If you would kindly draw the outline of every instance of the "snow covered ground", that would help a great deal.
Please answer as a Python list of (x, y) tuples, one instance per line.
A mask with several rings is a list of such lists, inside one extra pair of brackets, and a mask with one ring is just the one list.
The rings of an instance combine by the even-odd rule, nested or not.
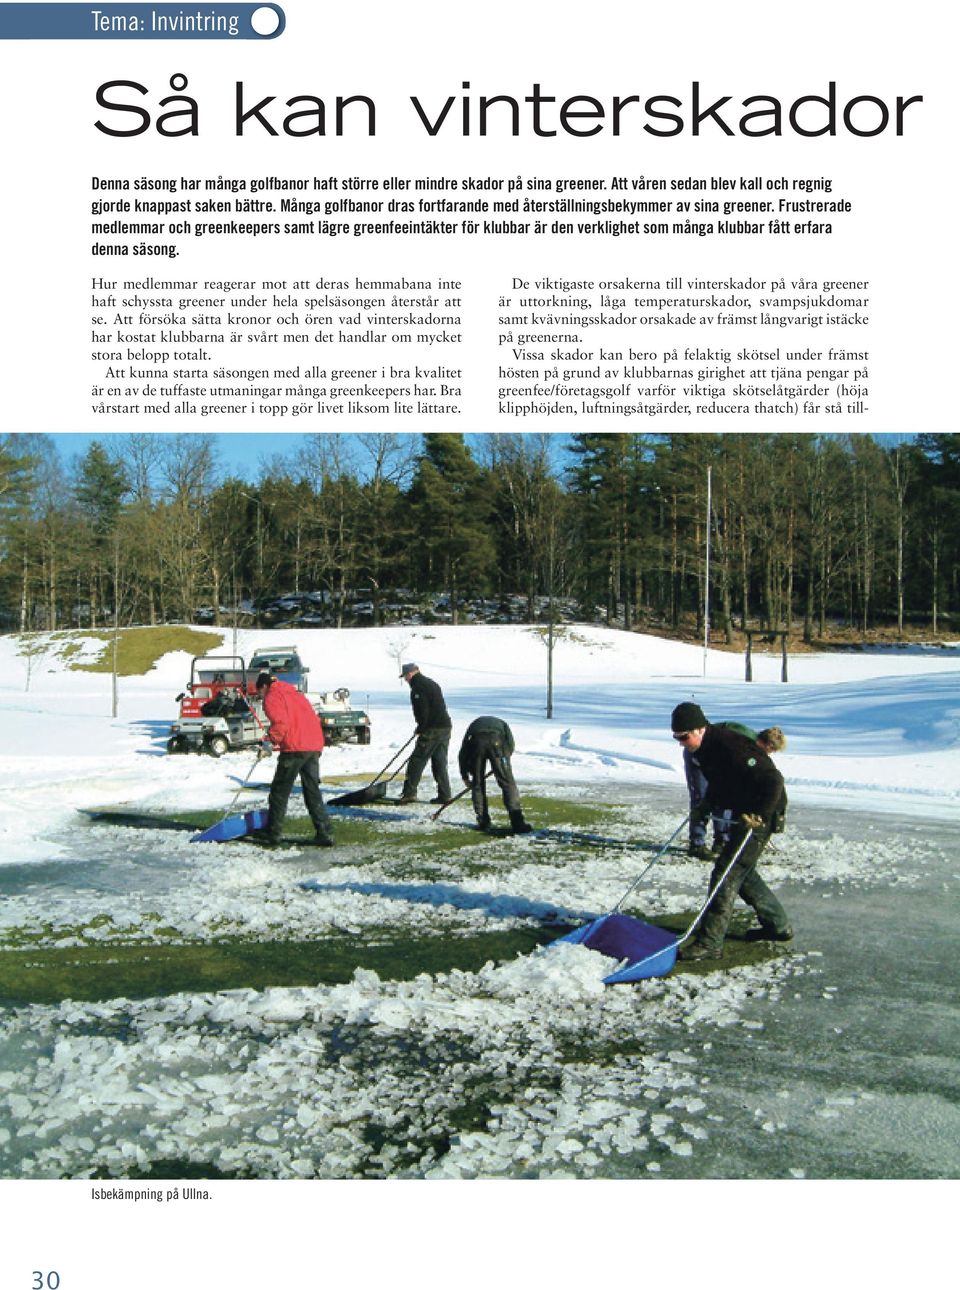
[[(784, 727), (790, 746), (777, 759), (790, 787), (790, 827), (765, 857), (763, 870), (798, 922), (796, 949), (762, 963), (707, 975), (679, 974), (623, 989), (602, 986), (611, 962), (581, 947), (559, 947), (484, 966), (389, 981), (361, 968), (349, 983), (11, 1007), (0, 1014), (0, 1175), (9, 1178), (120, 1177), (164, 1159), (267, 1178), (501, 1178), (808, 1177), (885, 1175), (875, 1144), (821, 1166), (816, 1128), (854, 1120), (880, 1094), (863, 1081), (765, 1113), (756, 1126), (765, 1151), (729, 1153), (732, 1137), (749, 1138), (731, 1114), (731, 1071), (754, 1051), (768, 1021), (802, 1005), (822, 1020), (840, 988), (819, 913), (873, 900), (886, 909), (899, 889), (928, 894), (944, 919), (945, 942), (955, 926), (960, 800), (960, 650), (948, 649), (796, 656), (782, 685), (779, 656), (754, 656), (754, 683), (745, 684), (741, 656), (663, 641), (587, 627), (571, 628), (554, 650), (554, 720), (545, 720), (547, 650), (537, 632), (512, 626), (303, 632), (295, 638), (317, 691), (346, 686), (374, 720), (371, 746), (330, 748), (323, 756), (323, 774), (373, 776), (409, 738), (413, 726), (398, 663), (412, 659), (443, 686), (454, 721), (453, 752), (469, 719), (486, 712), (506, 717), (516, 734), (515, 772), (523, 793), (609, 808), (608, 837), (664, 841), (686, 812), (679, 751), (668, 730), (671, 707), (691, 698), (712, 718)], [(563, 844), (509, 837), (483, 844), (487, 864), (465, 872), (455, 849), (420, 880), (399, 882), (389, 864), (342, 847), (318, 857), (262, 854), (241, 843), (198, 848), (183, 835), (86, 823), (77, 808), (125, 802), (143, 808), (228, 808), (251, 757), (167, 757), (164, 743), (191, 660), (171, 654), (145, 677), (121, 678), (118, 718), (110, 717), (110, 677), (70, 670), (50, 652), (29, 667), (10, 636), (0, 639), (0, 673), (6, 736), (0, 769), (6, 789), (0, 814), (0, 939), (29, 933), (37, 946), (124, 945), (159, 928), (188, 944), (226, 935), (308, 940), (334, 928), (366, 941), (390, 934), (454, 937), (539, 926), (553, 913), (585, 919), (613, 905), (645, 861), (639, 852), (609, 847), (572, 859)], [(932, 1112), (934, 1152), (904, 1150), (890, 1176), (955, 1177), (957, 1132), (942, 1091), (957, 1084), (949, 1061)], [(702, 864), (676, 857), (656, 868), (643, 888), (643, 909), (656, 916), (696, 908), (706, 875)], [(424, 821), (399, 818), (383, 825), (401, 849)], [(472, 818), (466, 798), (436, 827), (454, 829)], [(236, 651), (248, 656), (270, 633), (238, 632)]]
[[(517, 782), (682, 786), (680, 758), (669, 732), (669, 713), (677, 702), (694, 698), (712, 720), (739, 719), (760, 728), (777, 723), (788, 732), (789, 749), (777, 760), (790, 784), (791, 800), (956, 818), (960, 802), (960, 647), (792, 657), (789, 684), (780, 683), (780, 655), (754, 655), (754, 682), (745, 684), (742, 656), (717, 650), (705, 655), (699, 647), (590, 627), (572, 627), (554, 650), (554, 718), (545, 720), (547, 651), (540, 633), (523, 627), (431, 627), (302, 632), (296, 641), (316, 691), (346, 686), (374, 720), (371, 746), (339, 746), (325, 754), (323, 774), (375, 773), (412, 733), (407, 685), (398, 679), (399, 661), (412, 660), (443, 686), (455, 722), (454, 741), (473, 717), (490, 711), (509, 720), (517, 741)], [(51, 840), (78, 807), (113, 801), (207, 805), (231, 798), (239, 754), (224, 761), (164, 756), (164, 744), (191, 661), (186, 654), (168, 654), (147, 676), (121, 678), (118, 719), (111, 719), (111, 681), (107, 675), (68, 670), (56, 657), (20, 658), (14, 637), (0, 637), (0, 681), (6, 733), (0, 771), (18, 790), (0, 814), (0, 849), (7, 862), (45, 861), (72, 852), (67, 842)], [(247, 657), (271, 638), (270, 632), (237, 632), (236, 651)], [(221, 653), (235, 652), (230, 630)]]

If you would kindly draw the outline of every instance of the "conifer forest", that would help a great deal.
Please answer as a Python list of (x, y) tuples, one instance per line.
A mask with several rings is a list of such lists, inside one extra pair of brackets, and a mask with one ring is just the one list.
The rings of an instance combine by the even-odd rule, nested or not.
[(0, 630), (14, 632), (182, 623), (348, 627), (395, 622), (546, 621), (548, 616), (638, 630), (701, 632), (707, 602), (712, 639), (732, 643), (742, 629), (783, 630), (811, 644), (835, 632), (951, 635), (960, 621), (960, 435), (664, 434), (305, 434), (294, 453), (265, 456), (254, 473), (234, 470), (218, 435), (129, 433), (85, 441), (85, 452), (67, 459), (44, 434), (0, 435)]

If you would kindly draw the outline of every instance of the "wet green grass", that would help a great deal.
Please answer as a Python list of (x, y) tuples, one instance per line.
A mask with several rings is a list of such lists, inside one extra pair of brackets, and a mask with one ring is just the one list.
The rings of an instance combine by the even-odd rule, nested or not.
[[(416, 867), (418, 862), (434, 862), (438, 864), (446, 857), (465, 851), (482, 853), (484, 848), (493, 849), (511, 835), (482, 832), (470, 826), (441, 828), (436, 824), (432, 833), (417, 836), (411, 834), (393, 835), (390, 848), (397, 852), (398, 858)], [(470, 859), (457, 854), (455, 862), (458, 875), (468, 871), (464, 866), (470, 864)], [(478, 859), (478, 873), (483, 867), (483, 862)]]
[[(622, 807), (525, 794), (522, 798), (522, 808), (526, 817), (536, 827), (599, 828), (624, 822), (625, 814)], [(495, 787), (487, 793), (490, 812), (494, 826), (509, 827), (508, 816), (498, 789)], [(370, 777), (360, 774), (334, 776), (324, 780), (324, 788), (348, 791), (353, 783), (367, 783)], [(425, 827), (431, 825), (430, 816), (436, 808), (422, 797), (417, 803), (400, 809), (400, 813), (420, 812)], [(375, 800), (368, 804), (371, 809), (392, 810), (392, 805)], [(469, 810), (471, 802), (469, 793), (459, 798), (459, 805)], [(445, 812), (432, 827), (442, 827), (448, 818)]]
[[(523, 813), (535, 827), (581, 828), (595, 830), (622, 823), (625, 817), (624, 809), (614, 806), (595, 804), (575, 800), (523, 795)], [(491, 796), (491, 814), (496, 815), (498, 805)]]
[[(381, 928), (362, 937), (341, 932), (307, 940), (253, 940), (235, 935), (207, 942), (184, 942), (178, 932), (160, 925), (158, 915), (146, 915), (144, 922), (156, 921), (148, 941), (140, 930), (117, 929), (121, 939), (95, 945), (49, 946), (53, 929), (34, 929), (15, 938), (9, 935), (0, 953), (0, 1004), (58, 1003), (65, 999), (95, 1001), (118, 997), (140, 998), (166, 994), (275, 986), (330, 985), (349, 981), (357, 967), (372, 970), (385, 980), (408, 980), (422, 972), (475, 971), (489, 961), (504, 962), (553, 940), (571, 928), (564, 925), (465, 935), (411, 936), (401, 930)], [(783, 946), (745, 940), (746, 921), (732, 926), (721, 960), (677, 964), (673, 972), (701, 975), (762, 962), (789, 951)], [(112, 926), (108, 914), (82, 927), (55, 929), (58, 940), (83, 936), (87, 930), (101, 931)], [(693, 913), (649, 919), (652, 923), (682, 935)], [(425, 881), (443, 881), (444, 874), (427, 875)]]
[[(457, 852), (471, 852), (470, 856), (456, 859), (458, 876), (478, 876), (502, 865), (505, 852), (495, 844), (514, 837), (505, 813), (492, 806), (493, 828), (482, 832), (469, 821), (442, 818), (434, 822), (422, 807), (421, 832), (409, 818), (410, 808), (396, 818), (403, 828), (390, 829), (390, 807), (383, 807), (376, 819), (357, 813), (331, 812), (331, 827), (338, 849), (316, 853), (331, 863), (348, 861), (339, 848), (350, 849), (349, 864), (381, 863), (409, 878), (436, 876), (438, 863)], [(535, 827), (593, 831), (622, 822), (622, 814), (615, 808), (608, 809), (544, 798), (531, 798), (527, 817)], [(223, 819), (223, 812), (210, 810), (140, 811), (126, 804), (101, 806), (99, 822), (142, 827), (203, 831)], [(293, 845), (314, 835), (310, 819), (296, 815), (284, 822), (283, 843)], [(593, 849), (588, 841), (579, 846), (572, 840), (563, 844), (570, 856)], [(250, 807), (238, 802), (236, 814)], [(237, 841), (227, 845), (256, 845)], [(484, 849), (493, 853), (484, 857)]]
[[(91, 823), (142, 828), (156, 827), (158, 831), (177, 830), (201, 832), (224, 819), (224, 810), (181, 810), (165, 812), (155, 809), (140, 809), (125, 803), (95, 808), (96, 814), (91, 817)], [(331, 817), (331, 827), (338, 845), (371, 847), (388, 840), (380, 823), (361, 816), (351, 817), (336, 815)], [(289, 843), (302, 843), (315, 835), (312, 823), (307, 817), (298, 816), (288, 818), (284, 825), (283, 840)], [(215, 842), (198, 844), (204, 846), (240, 845), (255, 846), (256, 842), (234, 839), (226, 843)], [(242, 814), (252, 808), (239, 803), (231, 814)], [(316, 852), (327, 856), (333, 853)]]
[[(371, 969), (384, 979), (397, 980), (458, 969), (472, 972), (488, 961), (506, 961), (562, 934), (563, 926), (455, 936), (412, 935), (401, 929), (381, 928), (362, 937), (341, 933), (305, 940), (257, 940), (225, 932), (219, 939), (193, 943), (162, 923), (161, 915), (146, 913), (138, 926), (114, 926), (107, 912), (78, 927), (49, 926), (9, 931), (0, 944), (0, 999), (15, 1003), (55, 1003), (67, 998), (89, 1001), (118, 997), (144, 997), (180, 992), (341, 983), (350, 979), (357, 968)], [(387, 883), (454, 883), (518, 864), (555, 863), (556, 849), (516, 843), (507, 828), (482, 833), (463, 821), (432, 822), (425, 807), (421, 826), (405, 818), (402, 828), (391, 828), (388, 807), (374, 819), (359, 812), (331, 816), (337, 847), (323, 851), (298, 846), (314, 833), (310, 820), (296, 815), (285, 822), (286, 847), (267, 853), (274, 858), (321, 865), (334, 877), (337, 866), (377, 866)], [(625, 820), (622, 809), (560, 799), (527, 797), (524, 811), (535, 826), (603, 834)], [(784, 952), (783, 947), (744, 941), (745, 924), (734, 923), (721, 960), (677, 965), (673, 972), (702, 975), (763, 961)], [(201, 830), (222, 819), (222, 811), (201, 810), (154, 813), (163, 823)], [(682, 934), (694, 915), (690, 913), (649, 920)], [(594, 851), (588, 844), (562, 843), (564, 857)], [(53, 941), (96, 939), (96, 944), (52, 945)], [(257, 844), (237, 841), (225, 845), (252, 848)], [(496, 826), (499, 803), (491, 802)], [(656, 841), (637, 837), (638, 844)]]
[(165, 939), (182, 939), (181, 934), (171, 927), (164, 925), (161, 914), (146, 911), (134, 927), (116, 925), (110, 913), (99, 914), (85, 922), (71, 925), (43, 923), (7, 929), (0, 938), (0, 963), (8, 951), (30, 950), (35, 952), (51, 948), (51, 942), (72, 941), (109, 936), (111, 946), (116, 940), (141, 945), (152, 945)]
[(438, 974), (455, 970), (476, 971), (489, 961), (507, 961), (553, 939), (556, 932), (538, 928), (457, 936), (415, 936), (381, 928), (373, 938), (340, 933), (306, 941), (253, 941), (237, 937), (211, 942), (168, 945), (118, 945), (53, 949), (3, 950), (0, 954), (0, 1004), (55, 1004), (67, 999), (91, 1002), (121, 997), (142, 998), (186, 992), (210, 992), (230, 989), (330, 985), (348, 982), (357, 968), (375, 971), (384, 980), (410, 980), (421, 973)]

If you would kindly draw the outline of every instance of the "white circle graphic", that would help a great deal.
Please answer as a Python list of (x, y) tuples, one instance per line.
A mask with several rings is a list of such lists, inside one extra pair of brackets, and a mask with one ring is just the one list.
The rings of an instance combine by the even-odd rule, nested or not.
[(259, 36), (272, 36), (280, 26), (280, 17), (274, 9), (267, 7), (262, 7), (255, 10), (250, 16), (252, 30)]

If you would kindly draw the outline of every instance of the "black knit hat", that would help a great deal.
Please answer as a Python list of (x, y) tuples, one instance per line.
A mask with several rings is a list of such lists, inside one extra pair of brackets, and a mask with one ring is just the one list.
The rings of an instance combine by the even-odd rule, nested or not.
[(275, 678), (268, 672), (264, 671), (259, 673), (256, 680), (256, 688), (258, 689), (269, 687), (273, 682)]
[(697, 704), (690, 702), (684, 702), (675, 707), (671, 716), (671, 730), (676, 733), (681, 733), (703, 728), (709, 724), (701, 708)]

